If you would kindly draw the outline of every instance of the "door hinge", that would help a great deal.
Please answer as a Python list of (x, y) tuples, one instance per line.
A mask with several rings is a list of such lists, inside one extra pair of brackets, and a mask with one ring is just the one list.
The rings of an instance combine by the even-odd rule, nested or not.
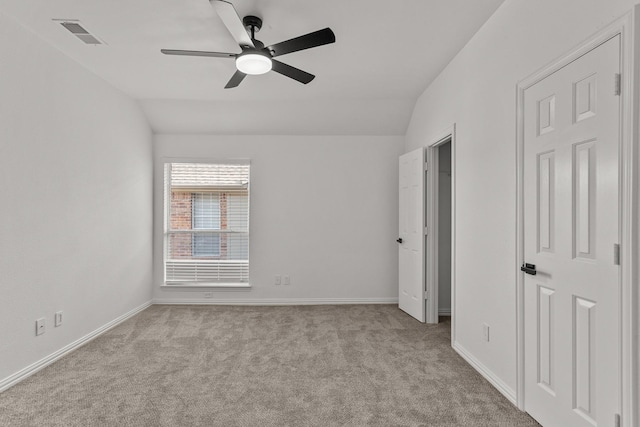
[(427, 236), (428, 234), (428, 227), (425, 226), (424, 231), (424, 235)]
[(618, 244), (614, 244), (614, 251), (613, 255), (614, 259), (614, 265), (620, 265), (620, 245)]
[(621, 427), (621, 418), (620, 414), (615, 414), (614, 419), (614, 426), (617, 427)]
[(621, 86), (622, 82), (621, 79), (621, 75), (620, 73), (616, 73), (614, 79), (615, 77), (614, 84), (614, 94), (617, 96), (621, 95)]
[(425, 300), (428, 300), (429, 298), (429, 292), (427, 289), (425, 292)]
[(424, 167), (424, 171), (428, 171), (428, 162), (425, 161)]

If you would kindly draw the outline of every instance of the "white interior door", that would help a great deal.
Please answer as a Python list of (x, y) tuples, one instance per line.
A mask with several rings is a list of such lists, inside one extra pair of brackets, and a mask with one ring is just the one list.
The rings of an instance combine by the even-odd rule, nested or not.
[(425, 168), (424, 149), (421, 148), (400, 156), (399, 163), (399, 236), (398, 240), (399, 254), (399, 308), (406, 312), (421, 322), (425, 322), (425, 305), (424, 292), (425, 286), (424, 266), (425, 260), (424, 251), (425, 245), (424, 226)]
[(570, 427), (612, 426), (620, 407), (620, 274), (615, 250), (619, 241), (619, 147), (620, 99), (615, 92), (615, 80), (620, 68), (620, 39), (615, 37), (526, 90), (524, 101), (524, 257), (526, 263), (535, 265), (536, 275), (525, 274), (525, 409), (545, 427)]

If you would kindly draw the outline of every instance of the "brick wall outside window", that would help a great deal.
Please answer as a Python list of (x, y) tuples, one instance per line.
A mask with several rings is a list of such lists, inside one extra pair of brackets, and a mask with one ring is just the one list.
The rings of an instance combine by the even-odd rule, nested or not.
[[(170, 205), (171, 212), (170, 225), (171, 229), (176, 230), (191, 230), (193, 226), (193, 193), (185, 191), (172, 191)], [(191, 234), (175, 234), (170, 237), (170, 259), (194, 259), (193, 254), (193, 239)], [(220, 213), (220, 226), (221, 230), (226, 230), (228, 222), (227, 217), (228, 196), (227, 193), (219, 193)], [(220, 256), (212, 257), (197, 257), (197, 259), (226, 259), (227, 251), (227, 234), (220, 234)]]
[[(192, 196), (191, 192), (183, 192), (171, 191), (170, 209), (172, 214), (170, 228), (176, 230), (188, 230), (192, 229)], [(170, 259), (192, 259), (192, 236), (188, 234), (171, 235), (170, 249), (171, 247)]]

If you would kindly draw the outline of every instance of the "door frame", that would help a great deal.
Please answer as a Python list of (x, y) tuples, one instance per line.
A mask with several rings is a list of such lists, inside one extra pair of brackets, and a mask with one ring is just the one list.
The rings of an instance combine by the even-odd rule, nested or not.
[(451, 272), (451, 338), (452, 346), (455, 341), (455, 228), (455, 212), (456, 200), (455, 196), (456, 176), (455, 124), (429, 138), (425, 150), (427, 166), (425, 191), (425, 223), (427, 229), (425, 247), (426, 280), (425, 288), (428, 298), (425, 302), (426, 308), (427, 323), (438, 323), (439, 312), (438, 301), (438, 235), (436, 231), (438, 227), (438, 181), (439, 177), (438, 148), (445, 143), (451, 143)]
[[(628, 427), (639, 425), (638, 407), (640, 375), (639, 321), (640, 308), (639, 304), (638, 267), (640, 263), (639, 237), (640, 221), (640, 189), (639, 180), (640, 166), (638, 138), (640, 134), (638, 123), (634, 119), (639, 109), (639, 86), (635, 77), (640, 69), (640, 43), (636, 42), (640, 25), (640, 6), (636, 5), (632, 10), (569, 52), (517, 83), (516, 130), (516, 168), (517, 172), (516, 191), (516, 261), (515, 270), (524, 262), (524, 94), (525, 90), (614, 37), (620, 35), (621, 50), (620, 139), (620, 220), (621, 228), (620, 243), (622, 249), (620, 275), (621, 334), (620, 339), (621, 353), (621, 397), (621, 426)], [(516, 383), (517, 407), (524, 411), (526, 398), (524, 390), (525, 370), (524, 315), (524, 274), (516, 270), (516, 332), (517, 338)]]

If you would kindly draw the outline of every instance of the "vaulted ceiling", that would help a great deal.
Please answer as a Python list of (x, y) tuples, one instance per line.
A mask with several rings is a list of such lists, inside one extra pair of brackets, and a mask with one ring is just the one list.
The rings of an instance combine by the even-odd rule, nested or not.
[[(327, 27), (336, 33), (336, 43), (279, 57), (281, 61), (317, 75), (309, 85), (303, 85), (273, 72), (259, 76), (248, 76), (237, 89), (223, 89), (236, 68), (232, 59), (167, 56), (160, 53), (160, 48), (240, 52), (239, 48), (207, 0), (0, 0), (0, 11), (13, 17), (64, 53), (114, 86), (139, 101), (154, 131), (161, 133), (403, 135), (410, 119), (415, 100), (504, 0), (231, 0), (240, 16), (255, 15), (263, 18), (264, 24), (257, 37), (268, 45)], [(106, 44), (94, 46), (84, 44), (61, 26), (57, 20), (76, 20)]]

